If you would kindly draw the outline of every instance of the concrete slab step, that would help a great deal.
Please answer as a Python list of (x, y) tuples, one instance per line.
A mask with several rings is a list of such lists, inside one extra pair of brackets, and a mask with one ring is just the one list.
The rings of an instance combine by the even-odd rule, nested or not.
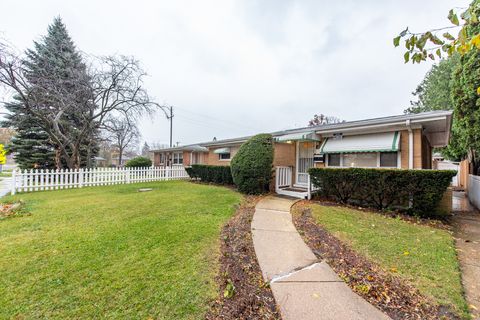
[(290, 232), (263, 230), (252, 230), (252, 235), (257, 259), (261, 267), (263, 276), (266, 281), (270, 281), (273, 277), (286, 274), (290, 272), (312, 264), (318, 261), (316, 257), (305, 244), (299, 234), (295, 232)]

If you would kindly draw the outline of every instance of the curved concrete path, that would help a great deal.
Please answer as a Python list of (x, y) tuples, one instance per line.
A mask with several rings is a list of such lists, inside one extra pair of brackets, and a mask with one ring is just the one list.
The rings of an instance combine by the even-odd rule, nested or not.
[(307, 320), (334, 319), (366, 319), (373, 320), (390, 318), (353, 292), (336, 274), (326, 262), (319, 261), (298, 233), (292, 221), (290, 209), (296, 200), (270, 196), (262, 200), (257, 204), (251, 226), (254, 246), (258, 261), (265, 281), (269, 282), (283, 319)]

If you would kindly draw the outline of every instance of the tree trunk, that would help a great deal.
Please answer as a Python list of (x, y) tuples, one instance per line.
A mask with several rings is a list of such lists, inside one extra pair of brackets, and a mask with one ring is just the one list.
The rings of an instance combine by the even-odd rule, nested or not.
[(62, 157), (61, 156), (61, 150), (58, 148), (56, 148), (55, 151), (55, 166), (57, 170), (59, 170), (63, 168), (61, 161)]
[(119, 158), (118, 166), (120, 167), (122, 166), (123, 154), (123, 149), (121, 148), (119, 148), (119, 153), (118, 160)]
[(92, 167), (91, 154), (91, 144), (89, 143), (87, 147), (87, 153), (86, 166), (87, 168), (91, 168)]

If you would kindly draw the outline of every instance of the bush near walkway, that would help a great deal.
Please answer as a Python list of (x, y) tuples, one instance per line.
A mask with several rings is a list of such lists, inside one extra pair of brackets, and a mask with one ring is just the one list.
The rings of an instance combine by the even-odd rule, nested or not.
[(274, 157), (273, 148), (272, 135), (268, 134), (258, 134), (250, 139), (242, 145), (237, 153), (231, 161), (231, 169), (233, 180), (239, 191), (248, 194), (260, 194), (268, 191), (272, 177), (273, 155)]
[(319, 188), (319, 195), (344, 204), (348, 203), (375, 208), (381, 210), (387, 208), (403, 206), (407, 207), (410, 200), (412, 205), (408, 212), (423, 217), (437, 217), (445, 213), (437, 212), (437, 207), (456, 172), (451, 170), (410, 170), (388, 169), (344, 168), (311, 168), (309, 171), (313, 185)]

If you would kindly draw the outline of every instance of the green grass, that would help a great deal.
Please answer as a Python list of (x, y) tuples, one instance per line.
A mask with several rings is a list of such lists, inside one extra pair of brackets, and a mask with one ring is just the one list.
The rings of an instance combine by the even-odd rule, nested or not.
[(439, 304), (452, 306), (461, 316), (466, 316), (468, 311), (467, 305), (463, 295), (459, 265), (457, 258), (452, 235), (447, 231), (425, 226), (419, 225), (369, 212), (364, 212), (343, 207), (323, 206), (315, 204), (311, 206), (313, 215), (316, 221), (341, 240), (350, 244), (353, 249), (378, 264), (388, 272), (394, 272), (407, 280), (419, 289), (421, 293), (430, 297)]
[(0, 177), (11, 177), (12, 175), (11, 171), (5, 171), (5, 170), (2, 172), (0, 172)]
[[(8, 197), (4, 201), (23, 199), (32, 215), (9, 218), (0, 221), (0, 319), (17, 318), (33, 319), (44, 318), (66, 319), (81, 318), (138, 319), (198, 319), (203, 317), (210, 300), (216, 296), (216, 285), (213, 281), (217, 271), (217, 258), (221, 226), (230, 218), (241, 199), (240, 195), (226, 188), (194, 184), (180, 181), (163, 182), (86, 188), (82, 189), (39, 192)], [(152, 187), (153, 191), (141, 193), (137, 192), (138, 187)]]

